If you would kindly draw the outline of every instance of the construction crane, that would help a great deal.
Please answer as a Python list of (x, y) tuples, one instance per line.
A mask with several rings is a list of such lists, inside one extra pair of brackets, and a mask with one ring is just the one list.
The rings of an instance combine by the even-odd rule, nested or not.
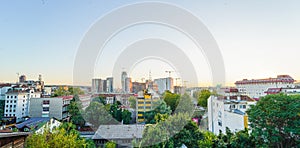
[(164, 71), (169, 74), (169, 77), (171, 77), (171, 73), (175, 71)]

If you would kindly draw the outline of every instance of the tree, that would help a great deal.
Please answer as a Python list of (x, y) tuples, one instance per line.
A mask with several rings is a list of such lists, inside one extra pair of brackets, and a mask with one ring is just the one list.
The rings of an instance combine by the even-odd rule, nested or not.
[(78, 87), (69, 87), (68, 90), (70, 93), (70, 94), (75, 95), (84, 95), (84, 91), (83, 91)]
[(167, 105), (165, 101), (161, 100), (160, 100), (156, 102), (155, 102), (153, 106), (154, 109), (150, 111), (145, 113), (145, 117), (147, 125), (148, 124), (154, 124), (156, 123), (155, 119), (155, 115), (159, 113), (160, 114), (166, 114), (170, 115), (171, 114), (171, 110), (169, 106)]
[(143, 138), (140, 143), (140, 146), (145, 147), (177, 147), (181, 147), (182, 143), (189, 147), (196, 147), (197, 145), (197, 141), (202, 138), (201, 133), (199, 129), (195, 123), (191, 121), (188, 114), (186, 113), (179, 113), (172, 116), (171, 116), (166, 120), (160, 120), (157, 124), (153, 125), (147, 125), (144, 131), (143, 132)]
[(75, 95), (71, 101), (69, 107), (68, 105), (68, 110), (71, 117), (70, 116), (70, 121), (74, 124), (78, 126), (84, 126), (85, 122), (84, 118), (83, 117), (82, 103), (81, 102), (79, 99), (78, 95)]
[[(84, 147), (91, 148), (95, 147), (94, 143), (93, 143), (89, 141), (89, 142), (82, 138), (80, 138), (79, 133), (73, 129), (71, 129), (68, 131), (64, 128), (60, 127), (55, 129), (50, 132), (47, 130), (40, 134), (41, 133), (37, 133), (30, 135), (26, 140), (26, 144), (25, 142), (26, 147), (33, 148), (39, 148), (43, 147), (44, 148), (59, 147), (63, 148), (68, 147)], [(68, 126), (69, 125), (65, 126), (68, 127)]]
[(85, 113), (85, 118), (87, 121), (88, 122), (94, 125), (96, 129), (102, 124), (116, 124), (118, 123), (111, 115), (106, 109), (104, 105), (98, 102), (91, 102), (91, 104), (86, 108)]
[(165, 91), (164, 96), (163, 94), (163, 99), (166, 103), (171, 108), (172, 112), (174, 112), (178, 104), (178, 100), (180, 99), (180, 95), (178, 94), (172, 93), (169, 91)]
[(268, 95), (260, 99), (255, 106), (252, 106), (250, 110), (246, 111), (249, 117), (250, 126), (252, 130), (253, 137), (255, 137), (256, 144), (260, 146), (277, 147), (295, 147), (300, 146), (300, 115), (299, 117), (300, 109), (300, 96), (298, 95), (293, 96), (289, 96), (282, 94), (278, 94), (276, 95)]
[(179, 113), (180, 112), (184, 113), (188, 113), (190, 118), (193, 114), (194, 109), (194, 105), (191, 97), (186, 93), (184, 94), (179, 98), (181, 99), (178, 99), (178, 103), (177, 103), (178, 105), (175, 111), (175, 113)]
[(136, 97), (132, 96), (131, 95), (128, 99), (128, 100), (130, 104), (130, 108), (135, 109), (136, 109), (136, 101), (137, 101)]
[(105, 148), (116, 148), (117, 146), (117, 144), (116, 143), (112, 141), (108, 141), (105, 145)]
[(127, 110), (123, 110), (122, 113), (122, 118), (123, 124), (129, 124), (132, 118), (131, 117), (131, 112), (130, 112)]
[(207, 101), (211, 94), (212, 93), (208, 90), (201, 90), (200, 94), (199, 92), (198, 101), (198, 105), (199, 105), (203, 107), (207, 107)]

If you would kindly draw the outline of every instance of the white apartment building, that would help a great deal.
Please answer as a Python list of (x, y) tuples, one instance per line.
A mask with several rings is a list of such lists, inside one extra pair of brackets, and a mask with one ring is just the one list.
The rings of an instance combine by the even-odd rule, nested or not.
[(170, 92), (174, 92), (174, 89), (173, 78), (169, 77), (168, 78), (164, 78), (154, 79), (154, 83), (157, 84), (158, 89), (158, 93), (161, 94), (165, 92), (167, 90), (172, 91)]
[(211, 96), (208, 100), (208, 123), (209, 131), (210, 131), (217, 135), (220, 131), (224, 134), (227, 126), (231, 131), (235, 132), (248, 128), (248, 117), (245, 112), (249, 107), (250, 109), (250, 105), (255, 105), (256, 101), (247, 96), (241, 95), (234, 95), (232, 96), (229, 95), (225, 96)]
[(4, 117), (15, 117), (17, 122), (22, 121), (23, 119), (23, 117), (27, 117), (29, 115), (29, 111), (30, 107), (29, 108), (30, 100), (31, 98), (36, 97), (41, 97), (41, 92), (36, 92), (32, 89), (27, 89), (29, 90), (12, 90), (8, 91), (5, 95), (5, 100)]
[(259, 98), (264, 96), (268, 94), (264, 93), (269, 89), (267, 88), (293, 88), (295, 80), (290, 76), (288, 75), (279, 75), (275, 78), (257, 79), (247, 80), (249, 79), (244, 79), (240, 81), (236, 81), (235, 84), (241, 94), (246, 95), (247, 95), (252, 98)]

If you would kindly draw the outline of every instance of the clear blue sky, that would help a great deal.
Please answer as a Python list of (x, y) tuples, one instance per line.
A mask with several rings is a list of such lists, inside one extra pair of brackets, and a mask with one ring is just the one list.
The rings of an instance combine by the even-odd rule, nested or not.
[[(123, 1), (69, 0), (64, 1), (54, 0), (17, 1), (7, 0), (2, 0), (0, 4), (0, 57), (1, 65), (0, 82), (15, 82), (17, 72), (24, 74), (31, 79), (37, 79), (38, 74), (42, 74), (47, 84), (72, 84), (73, 62), (80, 42), (86, 32), (92, 24), (98, 20), (104, 15), (114, 9), (124, 5), (140, 1)], [(300, 75), (299, 62), (300, 44), (299, 40), (300, 36), (300, 2), (296, 0), (289, 0), (285, 1), (279, 0), (234, 1), (229, 0), (197, 1), (175, 1), (163, 1), (172, 3), (187, 9), (200, 18), (209, 29), (215, 38), (223, 55), (226, 71), (226, 80), (227, 84), (231, 84), (235, 81), (240, 79), (247, 78), (274, 77), (278, 74), (289, 74), (295, 78), (300, 80)], [(155, 69), (155, 63), (150, 67), (155, 76), (160, 76), (165, 73), (160, 71), (160, 69)], [(138, 68), (144, 66), (138, 66), (137, 69), (133, 70), (131, 75), (139, 79), (144, 76), (138, 74)], [(202, 82), (206, 84), (210, 82), (209, 74), (203, 76)], [(110, 75), (107, 73), (98, 74), (94, 77), (105, 77)], [(147, 75), (148, 70), (141, 68), (143, 75)], [(104, 69), (107, 67), (101, 67), (100, 69)], [(122, 35), (118, 38), (122, 39)]]

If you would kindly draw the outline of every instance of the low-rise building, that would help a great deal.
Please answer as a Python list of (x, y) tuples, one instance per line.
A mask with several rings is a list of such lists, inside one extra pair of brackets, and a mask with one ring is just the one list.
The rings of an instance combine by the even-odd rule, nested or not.
[(92, 138), (94, 140), (97, 147), (101, 147), (106, 144), (105, 143), (109, 141), (113, 141), (117, 143), (118, 147), (132, 147), (132, 144), (133, 140), (134, 140), (138, 141), (142, 139), (143, 132), (144, 128), (144, 125), (140, 125), (134, 124), (136, 125), (100, 125), (98, 129)]
[(27, 117), (29, 114), (30, 107), (29, 105), (32, 97), (41, 97), (41, 92), (35, 92), (34, 89), (21, 90), (19, 89), (11, 89), (13, 90), (9, 90), (5, 95), (5, 100), (4, 117), (15, 117), (17, 122), (24, 120), (24, 117)]
[(235, 84), (241, 94), (246, 95), (247, 95), (252, 98), (259, 98), (264, 96), (268, 94), (264, 93), (270, 88), (293, 88), (295, 80), (290, 76), (288, 75), (279, 75), (275, 78), (257, 79), (247, 80), (249, 79), (244, 79), (240, 81), (236, 81)]
[(207, 112), (208, 119), (208, 123), (209, 131), (213, 132), (215, 134), (219, 134), (219, 132), (225, 133), (227, 127), (232, 131), (234, 132), (248, 128), (248, 117), (246, 113), (246, 110), (250, 108), (250, 105), (254, 105), (256, 102), (255, 100), (247, 96), (243, 95), (228, 95), (226, 96), (211, 96), (208, 100), (208, 114)]
[(30, 109), (29, 116), (32, 117), (46, 117), (53, 118), (53, 117), (59, 120), (68, 120), (69, 117), (68, 106), (73, 98), (73, 96), (61, 96), (63, 97), (47, 98), (32, 98), (30, 102)]

